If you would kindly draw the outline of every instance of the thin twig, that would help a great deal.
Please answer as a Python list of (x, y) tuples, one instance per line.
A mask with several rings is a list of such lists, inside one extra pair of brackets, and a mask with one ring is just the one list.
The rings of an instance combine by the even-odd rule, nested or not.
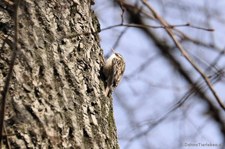
[[(197, 66), (188, 54), (183, 47), (176, 38), (171, 28), (167, 28), (167, 27), (165, 29), (169, 35), (172, 39), (175, 44), (182, 54), (186, 59), (194, 68), (201, 76), (205, 81), (209, 88), (212, 93), (223, 110), (225, 110), (225, 106), (220, 98), (217, 94), (216, 91), (215, 91), (213, 86), (209, 79), (199, 67), (200, 66)], [(157, 13), (153, 8), (146, 0), (142, 0), (143, 4), (152, 12), (154, 16), (163, 26), (169, 26), (167, 22), (160, 16)]]
[(129, 28), (125, 28), (120, 34), (115, 42), (112, 47), (114, 48), (112, 49), (116, 49), (116, 48), (118, 45), (120, 41), (120, 40), (125, 33), (128, 29)]
[(117, 27), (125, 27), (123, 26), (127, 27), (131, 27), (142, 28), (151, 28), (158, 29), (162, 29), (171, 28), (169, 29), (180, 27), (189, 27), (201, 29), (200, 28), (203, 30), (208, 31), (213, 31), (213, 29), (209, 29), (200, 27), (195, 27), (193, 26), (189, 23), (174, 25), (168, 25), (164, 26), (158, 25), (160, 26), (155, 25), (151, 25), (135, 24), (132, 23), (128, 24), (124, 23), (122, 24), (118, 24), (106, 27), (106, 28), (101, 29), (101, 31), (103, 31)]
[(183, 41), (192, 42), (196, 44), (206, 48), (215, 52), (220, 52), (224, 50), (218, 47), (215, 47), (217, 46), (212, 44), (212, 43), (207, 44), (202, 41), (203, 40), (198, 40), (191, 37), (177, 29), (174, 29), (174, 30), (181, 39)]
[(92, 32), (80, 33), (73, 33), (69, 35), (64, 36), (66, 37), (60, 38), (61, 41), (64, 38), (71, 38), (79, 36), (84, 35), (96, 34), (102, 31), (108, 30), (113, 28), (120, 27), (127, 27), (142, 28), (146, 28), (163, 29), (169, 28), (171, 29), (181, 27), (190, 27), (200, 29), (207, 31), (213, 31), (213, 29), (209, 29), (201, 27), (196, 27), (192, 25), (189, 23), (174, 25), (160, 26), (154, 25), (156, 26), (152, 25), (145, 25), (141, 24), (127, 23), (128, 24), (124, 23), (119, 23), (121, 24), (117, 24), (110, 26), (104, 28), (99, 31)]
[(17, 54), (18, 49), (17, 51), (18, 46), (17, 48), (18, 40), (18, 8), (20, 1), (21, 0), (17, 0), (15, 3), (15, 13), (14, 18), (15, 16), (14, 20), (15, 26), (14, 30), (15, 32), (14, 39), (14, 43), (13, 52), (11, 58), (9, 67), (9, 71), (7, 75), (6, 80), (2, 93), (1, 109), (0, 114), (0, 149), (2, 148), (2, 144), (3, 130), (4, 121), (5, 109), (6, 99), (8, 90), (10, 85), (10, 81), (12, 76), (13, 69), (15, 62)]
[(125, 22), (124, 21), (124, 14), (125, 10), (123, 4), (123, 2), (119, 1), (118, 2), (122, 12), (121, 13), (121, 23)]

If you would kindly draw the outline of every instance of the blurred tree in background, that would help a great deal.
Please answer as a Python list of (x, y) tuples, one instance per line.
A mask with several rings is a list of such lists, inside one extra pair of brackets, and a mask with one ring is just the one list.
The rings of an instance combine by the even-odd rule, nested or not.
[(126, 68), (125, 75), (121, 83), (114, 93), (114, 110), (120, 145), (122, 149), (132, 149), (143, 148), (162, 149), (169, 148), (173, 149), (210, 147), (214, 149), (221, 149), (225, 147), (225, 110), (224, 106), (225, 102), (225, 85), (224, 72), (225, 64), (224, 49), (225, 45), (224, 36), (225, 31), (224, 24), (225, 22), (224, 13), (225, 2), (221, 0), (214, 1), (206, 0), (191, 1), (179, 0), (123, 0), (111, 1), (97, 0), (95, 5), (94, 10), (98, 17), (101, 25), (101, 32), (100, 34), (102, 47), (105, 51), (107, 57), (110, 52), (110, 49), (113, 48), (124, 56), (126, 63)]

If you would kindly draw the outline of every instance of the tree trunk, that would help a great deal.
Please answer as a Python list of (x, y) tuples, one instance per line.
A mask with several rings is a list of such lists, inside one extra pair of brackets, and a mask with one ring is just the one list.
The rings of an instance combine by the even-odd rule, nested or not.
[[(99, 24), (97, 19), (91, 9), (92, 0), (64, 0), (60, 1), (48, 0), (21, 0), (18, 9), (18, 52), (13, 71), (8, 93), (6, 100), (4, 123), (5, 131), (3, 131), (3, 143), (2, 148), (38, 148), (42, 149), (53, 148), (98, 149), (114, 149), (118, 148), (116, 129), (113, 116), (112, 103), (112, 99), (104, 96), (104, 80), (102, 79), (101, 70), (104, 62), (103, 57), (103, 53), (99, 45), (99, 39), (97, 33), (99, 30)], [(0, 64), (0, 89), (3, 90), (9, 69), (10, 58), (12, 54), (14, 41), (13, 37), (15, 33), (14, 27), (14, 23), (15, 4), (8, 0), (0, 0)]]

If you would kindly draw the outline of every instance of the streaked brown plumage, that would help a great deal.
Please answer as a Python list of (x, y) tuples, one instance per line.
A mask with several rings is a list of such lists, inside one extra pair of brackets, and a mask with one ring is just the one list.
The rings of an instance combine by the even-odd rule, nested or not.
[(125, 70), (125, 62), (123, 58), (120, 54), (116, 53), (113, 53), (106, 61), (105, 66), (103, 68), (103, 72), (106, 78), (106, 83), (107, 83), (105, 91), (105, 95), (108, 96), (118, 85), (121, 80), (122, 77)]

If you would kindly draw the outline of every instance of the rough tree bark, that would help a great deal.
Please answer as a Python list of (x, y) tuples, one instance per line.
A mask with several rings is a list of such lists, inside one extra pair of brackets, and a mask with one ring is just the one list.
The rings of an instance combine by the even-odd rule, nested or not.
[[(101, 73), (101, 69), (103, 65), (103, 53), (99, 45), (99, 39), (97, 33), (99, 30), (99, 23), (90, 7), (94, 2), (90, 0), (62, 0), (58, 1), (52, 0), (21, 0), (18, 11), (18, 54), (14, 67), (7, 97), (4, 124), (6, 131), (3, 131), (4, 138), (2, 147), (7, 148), (8, 144), (12, 148), (39, 148), (43, 149), (52, 148), (73, 148), (77, 149), (118, 148), (116, 129), (113, 116), (112, 105), (112, 99), (104, 96), (103, 92), (104, 88), (104, 82)], [(5, 83), (5, 79), (9, 69), (10, 57), (12, 53), (14, 29), (13, 28), (14, 1), (6, 0), (0, 0), (0, 88), (2, 92)]]

